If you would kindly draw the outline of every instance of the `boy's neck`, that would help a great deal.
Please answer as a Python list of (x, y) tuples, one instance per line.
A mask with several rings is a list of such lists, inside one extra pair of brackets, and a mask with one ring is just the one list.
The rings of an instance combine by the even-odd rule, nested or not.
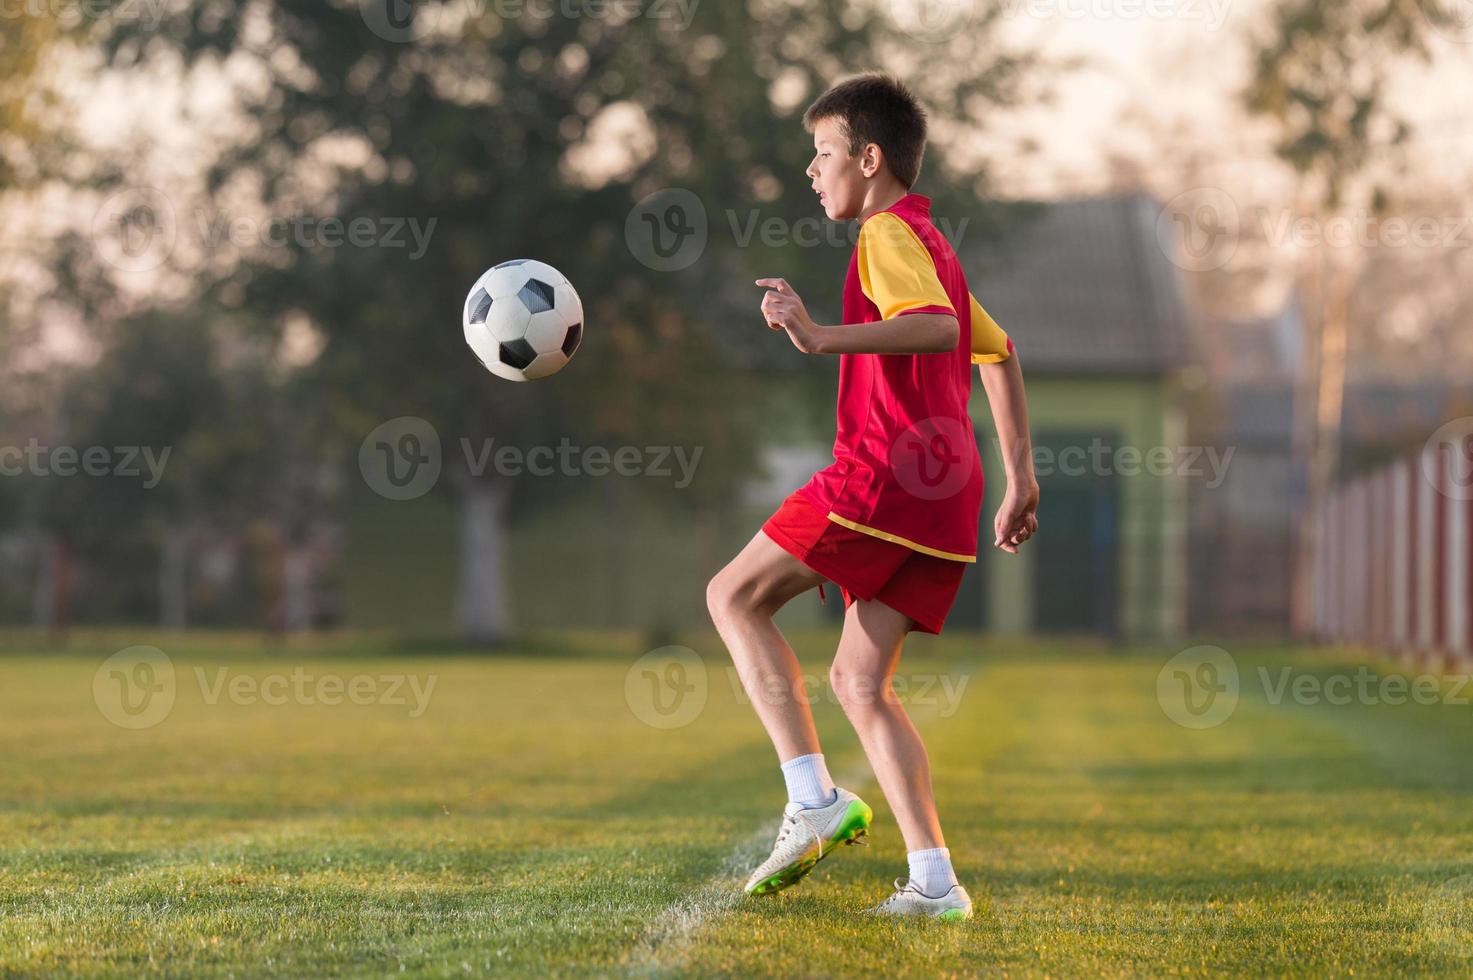
[(892, 177), (882, 184), (878, 182), (866, 191), (864, 204), (858, 219), (862, 222), (877, 212), (888, 209), (911, 192)]

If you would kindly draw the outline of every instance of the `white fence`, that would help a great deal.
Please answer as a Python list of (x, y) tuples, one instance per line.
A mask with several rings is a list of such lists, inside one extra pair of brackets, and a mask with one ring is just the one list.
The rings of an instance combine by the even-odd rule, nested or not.
[(1357, 478), (1336, 489), (1319, 519), (1315, 598), (1317, 635), (1323, 640), (1376, 647), (1427, 666), (1473, 665), (1473, 419), (1462, 419), (1441, 428), (1419, 455)]

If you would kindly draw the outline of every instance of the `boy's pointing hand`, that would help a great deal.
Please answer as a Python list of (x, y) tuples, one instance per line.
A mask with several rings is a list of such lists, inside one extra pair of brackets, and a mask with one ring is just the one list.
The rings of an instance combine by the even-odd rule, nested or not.
[(810, 317), (802, 300), (783, 278), (766, 278), (756, 280), (756, 285), (767, 289), (761, 304), (763, 315), (771, 329), (784, 329), (797, 349), (806, 353), (817, 353), (817, 328)]

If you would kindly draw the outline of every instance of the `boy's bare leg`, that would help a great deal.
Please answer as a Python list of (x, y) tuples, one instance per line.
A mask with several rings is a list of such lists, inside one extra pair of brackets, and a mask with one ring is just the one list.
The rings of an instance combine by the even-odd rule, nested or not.
[(803, 695), (799, 662), (772, 617), (790, 599), (819, 585), (824, 579), (759, 531), (735, 558), (711, 580), (706, 591), (710, 615), (735, 664), (746, 691), (779, 756), (779, 762), (821, 751), (810, 708)]
[(890, 682), (899, 662), (909, 620), (907, 616), (877, 601), (856, 600), (848, 609), (838, 649), (830, 674), (831, 685), (857, 734), (911, 852), (945, 847), (934, 800), (928, 757), (923, 742), (904, 709), (894, 695)]

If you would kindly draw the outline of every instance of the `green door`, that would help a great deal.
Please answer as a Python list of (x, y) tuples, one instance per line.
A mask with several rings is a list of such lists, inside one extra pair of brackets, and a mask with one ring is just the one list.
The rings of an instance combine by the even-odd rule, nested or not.
[(1087, 632), (1114, 637), (1118, 627), (1118, 572), (1119, 476), (1112, 473), (1116, 435), (1104, 433), (1043, 432), (1036, 443), (1041, 497), (1039, 513), (1040, 533), (1027, 545), (1034, 550), (1034, 628), (1040, 631)]

